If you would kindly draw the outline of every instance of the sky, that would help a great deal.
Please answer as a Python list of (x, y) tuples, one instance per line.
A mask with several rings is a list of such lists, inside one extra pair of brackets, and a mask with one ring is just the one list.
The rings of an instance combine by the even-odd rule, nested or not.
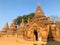
[(0, 31), (4, 26), (4, 25), (8, 20), (9, 27), (10, 25), (11, 24), (13, 19), (18, 18), (16, 17), (20, 16), (32, 13), (33, 12), (35, 12), (39, 1), (40, 5), (40, 6), (43, 11), (45, 15), (45, 16), (49, 16), (56, 15), (60, 17), (60, 0), (0, 0)]

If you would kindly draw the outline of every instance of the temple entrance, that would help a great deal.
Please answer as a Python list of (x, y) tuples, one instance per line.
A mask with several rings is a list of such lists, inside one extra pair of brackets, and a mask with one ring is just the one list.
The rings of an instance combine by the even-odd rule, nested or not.
[(37, 42), (38, 40), (38, 34), (36, 30), (34, 31), (35, 39)]

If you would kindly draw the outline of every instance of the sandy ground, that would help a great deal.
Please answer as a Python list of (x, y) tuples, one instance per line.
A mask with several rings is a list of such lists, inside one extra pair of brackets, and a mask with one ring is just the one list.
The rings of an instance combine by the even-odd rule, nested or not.
[[(31, 45), (35, 44), (40, 45), (44, 44), (46, 42), (36, 41), (38, 42), (34, 41), (35, 42), (31, 41), (26, 41), (22, 38), (13, 37), (9, 37), (3, 36), (5, 37), (0, 37), (0, 45)], [(60, 42), (55, 42), (57, 41), (53, 42), (51, 42), (53, 41), (49, 42), (45, 45), (60, 45)]]
[(20, 40), (20, 38), (12, 37), (1, 37), (0, 40), (0, 45), (30, 45), (37, 44), (41, 45), (43, 43), (39, 41), (38, 42), (34, 41), (36, 42), (30, 41), (25, 41), (25, 40), (21, 38)]

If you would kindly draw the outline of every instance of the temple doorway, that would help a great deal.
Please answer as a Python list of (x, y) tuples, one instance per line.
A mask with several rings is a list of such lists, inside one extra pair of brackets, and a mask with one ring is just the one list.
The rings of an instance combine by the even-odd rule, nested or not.
[(34, 32), (35, 40), (38, 41), (38, 32), (35, 30)]

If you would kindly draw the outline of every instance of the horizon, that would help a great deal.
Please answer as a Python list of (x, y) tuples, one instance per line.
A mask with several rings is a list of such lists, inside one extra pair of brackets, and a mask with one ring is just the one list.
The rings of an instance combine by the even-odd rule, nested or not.
[(48, 0), (50, 1), (46, 0), (28, 0), (30, 1), (26, 0), (0, 0), (0, 32), (1, 30), (4, 26), (7, 21), (8, 21), (9, 27), (10, 25), (11, 24), (13, 19), (18, 18), (16, 17), (21, 16), (35, 12), (39, 1), (40, 5), (40, 6), (42, 10), (43, 11), (45, 16), (53, 16), (51, 15), (60, 17), (60, 8), (59, 3), (60, 5), (60, 0)]

